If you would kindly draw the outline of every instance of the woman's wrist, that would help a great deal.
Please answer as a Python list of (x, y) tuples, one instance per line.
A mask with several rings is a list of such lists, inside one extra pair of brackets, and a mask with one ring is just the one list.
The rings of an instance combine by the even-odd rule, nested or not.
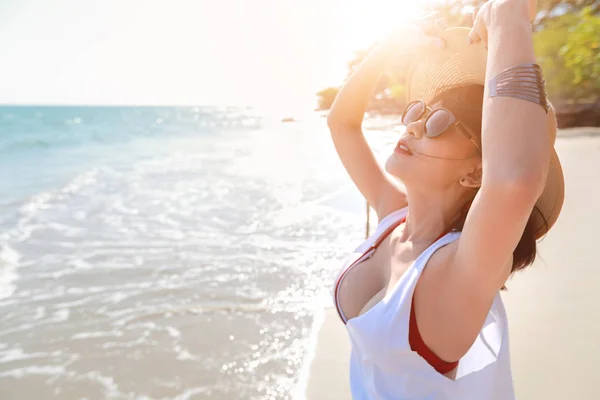
[(498, 32), (509, 31), (526, 36), (532, 36), (532, 26), (530, 22), (522, 19), (516, 19), (512, 20), (503, 18), (494, 18), (488, 30), (489, 37)]
[(490, 48), (494, 41), (496, 45), (500, 44), (499, 41), (506, 42), (510, 42), (516, 44), (518, 47), (529, 48), (533, 49), (533, 35), (531, 25), (524, 23), (511, 22), (506, 24), (499, 24), (491, 27), (488, 31), (488, 41)]
[(509, 67), (520, 64), (527, 63), (535, 63), (536, 61), (533, 43), (533, 36), (531, 26), (526, 20), (520, 18), (511, 20), (505, 20), (497, 19), (495, 24), (491, 25), (488, 31), (488, 73), (496, 74)]
[(509, 29), (527, 29), (531, 32), (531, 12), (529, 2), (526, 0), (514, 0), (510, 1), (499, 1), (492, 5), (490, 22), (488, 28), (489, 31)]

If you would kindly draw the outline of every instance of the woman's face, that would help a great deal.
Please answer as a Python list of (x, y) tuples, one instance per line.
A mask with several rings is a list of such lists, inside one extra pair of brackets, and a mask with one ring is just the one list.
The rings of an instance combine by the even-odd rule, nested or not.
[[(438, 136), (433, 138), (426, 137), (423, 130), (423, 121), (419, 120), (409, 124), (406, 128), (406, 132), (399, 141), (394, 151), (387, 160), (385, 167), (387, 172), (398, 178), (407, 186), (427, 187), (445, 189), (459, 183), (463, 176), (474, 173), (481, 164), (481, 159), (477, 147), (463, 134), (455, 127), (451, 127)], [(434, 110), (441, 107), (441, 103), (436, 103), (429, 106)]]

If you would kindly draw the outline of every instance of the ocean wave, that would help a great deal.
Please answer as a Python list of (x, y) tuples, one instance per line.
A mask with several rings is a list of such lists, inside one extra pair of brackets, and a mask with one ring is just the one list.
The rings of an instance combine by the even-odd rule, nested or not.
[(17, 271), (21, 255), (6, 244), (2, 244), (0, 247), (0, 299), (10, 296), (15, 291), (15, 282), (18, 276)]
[(5, 154), (25, 151), (52, 149), (93, 144), (109, 145), (122, 144), (137, 138), (160, 137), (165, 134), (184, 134), (197, 136), (202, 134), (234, 129), (258, 129), (264, 125), (264, 117), (258, 116), (254, 110), (241, 108), (186, 107), (0, 107), (0, 130), (4, 133), (0, 139), (0, 152)]
[[(146, 388), (184, 399), (196, 393), (222, 398), (288, 398), (304, 359), (316, 309), (323, 306), (321, 291), (331, 278), (327, 260), (337, 255), (362, 234), (360, 217), (342, 209), (347, 181), (339, 178), (343, 172), (328, 159), (332, 147), (320, 145), (321, 132), (315, 146), (310, 133), (278, 130), (214, 135), (167, 136), (160, 147), (140, 142), (107, 159), (106, 168), (85, 160), (85, 152), (64, 163), (76, 163), (67, 171), (77, 175), (64, 184), (58, 179), (54, 189), (43, 188), (14, 208), (15, 218), (0, 236), (0, 241), (23, 255), (17, 260), (23, 279), (11, 296), (0, 301), (1, 340), (26, 354), (7, 353), (7, 357), (22, 357), (57, 348), (82, 360), (55, 371), (54, 378), (41, 377), (52, 389), (71, 389), (98, 379), (103, 383), (89, 387), (91, 397), (121, 391), (142, 398)], [(14, 375), (42, 375), (50, 362), (33, 360), (12, 366)], [(162, 360), (151, 367), (161, 382), (133, 373), (154, 360)], [(24, 389), (21, 381), (4, 379), (9, 395)], [(200, 375), (221, 383), (204, 388)], [(160, 115), (161, 127), (168, 125), (174, 115)], [(103, 376), (87, 376), (89, 362)], [(122, 366), (122, 370), (101, 369), (110, 365)], [(84, 115), (79, 126), (91, 123)], [(286, 151), (272, 152), (271, 147), (281, 147)]]
[(53, 201), (61, 199), (63, 196), (76, 193), (86, 186), (92, 185), (97, 182), (97, 178), (100, 173), (108, 171), (108, 168), (94, 168), (90, 170), (79, 174), (66, 185), (58, 190), (49, 191), (40, 193), (34, 196), (21, 206), (19, 210), (26, 216), (31, 217), (39, 210), (44, 208)]
[[(94, 185), (97, 181), (99, 173), (110, 171), (108, 168), (94, 168), (78, 175), (62, 188), (40, 192), (32, 196), (17, 208), (17, 215), (15, 224), (5, 230), (0, 235), (0, 240), (7, 242), (21, 242), (29, 238), (36, 231), (48, 225), (42, 223), (35, 217), (42, 211), (47, 211), (60, 206), (63, 201), (68, 197), (76, 194), (85, 188)], [(64, 224), (49, 221), (48, 223), (58, 230), (62, 230), (65, 232), (73, 232), (77, 230)]]

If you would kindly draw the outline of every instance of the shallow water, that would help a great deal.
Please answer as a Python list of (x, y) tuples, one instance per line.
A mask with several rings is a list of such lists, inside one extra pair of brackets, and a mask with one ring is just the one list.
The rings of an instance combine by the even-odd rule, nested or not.
[(256, 399), (301, 397), (303, 385), (299, 376), (308, 354), (315, 313), (325, 304), (336, 263), (364, 234), (364, 215), (354, 190), (335, 153), (322, 118), (314, 116), (297, 123), (284, 124), (254, 115), (250, 109), (145, 107), (79, 108), (0, 107), (0, 169), (7, 175), (0, 183), (0, 249), (0, 395), (1, 399), (51, 398), (70, 399), (198, 399)]

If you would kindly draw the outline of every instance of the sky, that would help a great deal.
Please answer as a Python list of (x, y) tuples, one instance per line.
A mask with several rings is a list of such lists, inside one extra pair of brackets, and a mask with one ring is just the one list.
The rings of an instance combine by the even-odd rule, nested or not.
[(364, 48), (407, 18), (416, 14), (415, 1), (401, 0), (241, 0), (0, 0), (0, 104), (137, 104), (250, 105), (294, 108), (314, 105), (314, 92), (327, 86), (341, 84), (347, 72), (346, 65), (354, 50)]

